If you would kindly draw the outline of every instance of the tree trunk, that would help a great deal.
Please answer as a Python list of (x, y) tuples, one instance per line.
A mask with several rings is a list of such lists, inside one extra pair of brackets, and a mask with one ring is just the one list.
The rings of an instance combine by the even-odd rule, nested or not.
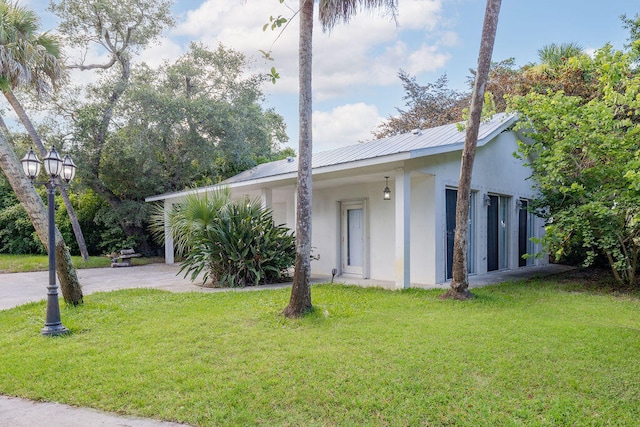
[(467, 123), (465, 141), (462, 153), (461, 165), (457, 196), (456, 219), (456, 225), (454, 239), (454, 253), (452, 269), (452, 278), (450, 289), (442, 296), (443, 298), (464, 299), (473, 298), (473, 294), (469, 291), (467, 249), (467, 242), (471, 181), (483, 104), (485, 88), (489, 72), (493, 47), (496, 33), (501, 0), (487, 0), (476, 76), (473, 89), (469, 118)]
[(314, 0), (300, 0), (299, 69), (299, 129), (299, 144), (297, 194), (296, 253), (295, 269), (289, 305), (285, 309), (283, 313), (286, 317), (298, 317), (312, 310), (310, 287), (310, 265), (312, 225), (311, 221), (312, 193), (312, 44)]
[[(31, 182), (24, 173), (20, 163), (4, 135), (0, 134), (0, 165), (16, 195), (26, 210), (43, 245), (48, 249), (48, 218), (47, 209)], [(69, 304), (77, 305), (83, 302), (82, 290), (68, 250), (60, 233), (56, 228), (56, 268), (64, 300)]]
[[(34, 144), (37, 148), (43, 158), (46, 156), (47, 152), (36, 130), (26, 112), (19, 101), (11, 90), (7, 89), (4, 93), (6, 98), (18, 116), (20, 120), (29, 134)], [(82, 258), (86, 261), (89, 257), (89, 255), (81, 228), (73, 207), (66, 190), (63, 186), (59, 185), (62, 182), (57, 178), (58, 189), (64, 202), (66, 210), (69, 216), (72, 227)]]

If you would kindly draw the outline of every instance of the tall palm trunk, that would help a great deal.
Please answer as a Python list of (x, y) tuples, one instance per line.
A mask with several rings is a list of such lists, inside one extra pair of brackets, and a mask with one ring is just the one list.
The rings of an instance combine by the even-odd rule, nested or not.
[[(26, 112), (19, 101), (11, 90), (9, 89), (3, 92), (6, 98), (18, 116), (20, 120), (29, 134), (35, 146), (36, 146), (42, 157), (46, 156), (47, 152), (36, 130)], [(78, 219), (67, 192), (63, 186), (59, 186), (58, 188), (64, 202), (66, 210), (69, 216), (73, 231), (77, 241), (82, 258), (86, 261), (89, 257), (85, 241)], [(58, 178), (56, 183), (60, 184), (60, 179)]]
[[(32, 183), (23, 172), (21, 165), (14, 152), (4, 135), (0, 134), (0, 165), (16, 195), (27, 212), (42, 243), (48, 249), (48, 212), (42, 200), (36, 191)], [(56, 228), (56, 241), (55, 245), (56, 257), (56, 268), (64, 300), (70, 304), (77, 305), (83, 302), (82, 289), (77, 276), (75, 268), (72, 263), (71, 257), (60, 232)]]
[(473, 89), (469, 118), (467, 123), (465, 141), (462, 153), (461, 166), (458, 188), (456, 214), (456, 225), (454, 239), (452, 274), (452, 279), (449, 290), (444, 294), (442, 298), (467, 299), (472, 298), (473, 294), (468, 290), (469, 284), (468, 279), (467, 240), (472, 172), (476, 149), (484, 97), (485, 87), (487, 82), (501, 4), (501, 0), (487, 0), (476, 76)]
[(312, 41), (314, 0), (300, 0), (299, 69), (299, 150), (298, 161), (296, 241), (296, 252), (295, 269), (290, 300), (289, 304), (283, 312), (286, 317), (298, 317), (312, 309), (310, 287), (311, 224), (312, 190)]

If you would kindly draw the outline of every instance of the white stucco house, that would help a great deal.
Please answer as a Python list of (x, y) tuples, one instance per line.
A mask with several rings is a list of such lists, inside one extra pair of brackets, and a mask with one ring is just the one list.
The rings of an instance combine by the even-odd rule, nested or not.
[[(317, 260), (312, 261), (312, 274), (328, 276), (336, 268), (337, 277), (386, 281), (398, 288), (427, 286), (446, 282), (451, 276), (456, 197), (461, 154), (465, 133), (452, 124), (343, 147), (313, 154), (312, 247)], [(472, 181), (469, 239), (469, 274), (481, 274), (496, 270), (516, 269), (524, 266), (546, 264), (547, 257), (522, 259), (522, 254), (539, 252), (540, 248), (529, 239), (543, 234), (543, 221), (526, 211), (527, 204), (534, 194), (529, 178), (530, 170), (512, 154), (517, 150), (517, 136), (511, 129), (516, 119), (514, 115), (498, 114), (480, 127)], [(295, 230), (297, 159), (291, 158), (256, 166), (225, 181), (218, 186), (227, 186), (236, 197), (250, 196), (260, 198), (263, 204), (272, 208), (274, 221)], [(215, 186), (148, 197), (147, 202), (164, 202), (165, 207), (178, 202), (190, 193), (211, 191)], [(166, 234), (165, 257), (167, 263), (174, 263), (174, 251), (171, 236)], [(388, 184), (391, 197), (386, 201), (382, 192)]]

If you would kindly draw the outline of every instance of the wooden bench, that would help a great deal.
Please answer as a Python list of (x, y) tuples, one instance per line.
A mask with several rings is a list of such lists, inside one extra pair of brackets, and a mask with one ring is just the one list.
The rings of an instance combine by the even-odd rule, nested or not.
[(142, 255), (137, 253), (132, 249), (125, 249), (120, 251), (120, 254), (111, 254), (111, 267), (130, 267), (132, 258), (141, 257)]

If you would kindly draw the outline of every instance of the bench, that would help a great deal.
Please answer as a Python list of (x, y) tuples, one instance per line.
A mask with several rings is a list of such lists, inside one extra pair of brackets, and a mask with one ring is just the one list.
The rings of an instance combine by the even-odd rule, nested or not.
[(132, 249), (125, 249), (120, 251), (120, 254), (114, 254), (110, 255), (111, 259), (111, 267), (130, 267), (132, 258), (141, 257), (141, 254), (137, 253)]

